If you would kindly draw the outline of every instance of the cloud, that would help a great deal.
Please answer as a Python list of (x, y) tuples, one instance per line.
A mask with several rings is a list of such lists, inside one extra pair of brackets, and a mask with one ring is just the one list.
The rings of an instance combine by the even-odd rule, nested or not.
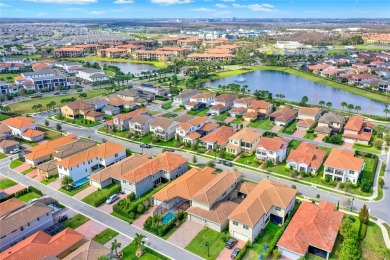
[(219, 1), (226, 2), (235, 2), (235, 0), (221, 0)]
[(232, 6), (236, 8), (247, 8), (252, 11), (272, 12), (276, 11), (275, 6), (272, 6), (274, 5), (263, 3), (265, 4), (260, 4), (242, 5), (234, 3), (233, 4)]
[(41, 12), (36, 15), (39, 17), (43, 17), (48, 15), (48, 13), (46, 12)]
[(167, 5), (182, 4), (187, 4), (193, 2), (193, 0), (151, 0), (152, 3), (163, 5)]
[(215, 11), (209, 8), (207, 8), (201, 7), (203, 8), (199, 8), (189, 9), (193, 11), (206, 12), (211, 12)]
[(86, 4), (97, 3), (98, 0), (25, 0), (23, 1), (39, 3), (58, 4)]
[(106, 11), (100, 10), (101, 11), (97, 10), (93, 10), (93, 11), (88, 12), (88, 14), (93, 15), (101, 15), (106, 13)]
[(0, 7), (9, 7), (9, 5), (2, 3), (0, 3)]
[(135, 2), (132, 0), (116, 0), (112, 3), (117, 4), (131, 4)]
[(224, 4), (215, 4), (216, 7), (221, 8), (227, 8), (228, 6)]
[(307, 10), (303, 12), (307, 13), (319, 13), (319, 11), (313, 10)]

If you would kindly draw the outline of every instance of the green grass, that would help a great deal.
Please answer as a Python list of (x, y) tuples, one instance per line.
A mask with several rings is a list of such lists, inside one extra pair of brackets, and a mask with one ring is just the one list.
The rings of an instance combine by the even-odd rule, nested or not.
[(171, 108), (172, 108), (172, 102), (173, 104), (172, 100), (171, 102), (166, 103), (161, 106), (162, 109), (167, 110)]
[(11, 117), (9, 116), (4, 114), (0, 114), (0, 121), (6, 120), (7, 119)]
[(58, 177), (58, 175), (54, 176), (51, 176), (51, 177), (47, 179), (41, 180), (41, 183), (47, 185), (55, 181)]
[(261, 120), (257, 120), (254, 122), (249, 123), (248, 126), (249, 127), (259, 128), (265, 130), (271, 130), (274, 126), (273, 122), (268, 119), (265, 119)]
[(280, 132), (291, 135), (296, 131), (296, 122), (295, 120), (288, 125), (282, 128), (279, 132)]
[[(126, 247), (122, 250), (123, 254), (123, 258), (121, 259), (132, 260), (162, 260), (169, 259), (165, 257), (156, 252), (149, 248), (147, 252), (141, 257), (140, 258), (136, 257), (137, 245), (133, 242)], [(150, 252), (153, 252), (153, 254), (149, 253)]]
[[(32, 109), (32, 105), (42, 104), (42, 111), (46, 111), (46, 104), (50, 103), (52, 101), (56, 102), (55, 108), (62, 107), (60, 106), (64, 105), (59, 102), (63, 99), (68, 99), (72, 97), (79, 98), (79, 93), (73, 93), (75, 94), (70, 94), (54, 96), (38, 98), (33, 98), (29, 100), (24, 101), (8, 105), (10, 106), (11, 112), (18, 113), (33, 113), (36, 111)], [(87, 91), (87, 98), (93, 98), (99, 96), (103, 94), (102, 90), (93, 90), (91, 91)]]
[(61, 134), (55, 131), (45, 128), (38, 126), (38, 130), (39, 130), (45, 133), (45, 135), (44, 135), (46, 140), (54, 140), (62, 136), (61, 135)]
[(242, 119), (236, 118), (230, 122), (232, 123), (230, 124), (234, 124), (239, 125), (243, 122)]
[[(71, 124), (75, 124), (83, 127), (87, 127), (87, 128), (96, 126), (101, 124), (100, 122), (96, 122), (87, 120), (86, 121), (82, 118), (78, 118), (73, 120), (68, 118), (64, 118), (64, 119), (60, 121), (63, 121)], [(57, 114), (54, 118), (58, 120), (61, 120), (57, 117), (59, 116)], [(86, 122), (88, 123), (85, 123)]]
[(292, 149), (296, 149), (301, 143), (300, 141), (295, 140), (291, 140), (288, 146), (288, 148)]
[(264, 244), (270, 244), (278, 230), (281, 228), (277, 225), (271, 222), (269, 222), (265, 228), (262, 234), (263, 235), (258, 236), (252, 244), (252, 245), (248, 250), (244, 258), (244, 259), (253, 260), (258, 260), (261, 253), (262, 251), (263, 253), (263, 248)]
[(148, 61), (134, 60), (115, 58), (108, 58), (92, 56), (86, 56), (88, 57), (76, 58), (68, 58), (65, 60), (78, 61), (98, 61), (117, 62), (125, 62), (143, 64), (149, 64), (159, 68), (167, 68), (167, 64), (163, 62), (155, 61)]
[(379, 154), (381, 153), (381, 149), (377, 149), (377, 148), (371, 145), (367, 145), (355, 143), (352, 148), (356, 150), (358, 150), (364, 152), (375, 154)]
[(13, 160), (10, 164), (10, 168), (13, 169), (18, 167), (22, 165), (23, 163), (21, 160), (17, 159)]
[(0, 190), (3, 190), (16, 185), (18, 184), (12, 180), (8, 179), (2, 179), (4, 180), (0, 180)]
[(363, 259), (383, 259), (383, 254), (382, 256), (383, 251), (387, 248), (385, 244), (381, 230), (379, 226), (372, 222), (369, 222), (368, 225), (366, 236), (361, 245)]
[(169, 118), (174, 118), (178, 116), (176, 113), (171, 113), (170, 112), (163, 114), (162, 117)]
[(386, 223), (383, 223), (383, 224), (387, 230), (389, 238), (390, 240), (390, 225)]
[(110, 184), (110, 185), (102, 189), (96, 191), (83, 198), (82, 201), (88, 204), (96, 207), (100, 205), (96, 205), (94, 204), (99, 204), (98, 201), (102, 201), (103, 197), (104, 199), (103, 204), (106, 199), (117, 191), (119, 186), (115, 184)]
[(239, 158), (236, 161), (236, 162), (251, 166), (256, 167), (261, 164), (260, 163), (256, 158), (256, 155), (251, 153), (249, 157), (248, 154), (241, 154)]
[(3, 81), (11, 83), (15, 82), (14, 81), (14, 77), (20, 76), (20, 73), (0, 73), (0, 80)]
[(35, 170), (35, 169), (30, 167), (30, 168), (27, 169), (21, 172), (24, 176), (25, 175)]
[[(211, 229), (206, 228), (199, 232), (193, 239), (185, 248), (187, 250), (206, 259), (216, 259), (217, 257), (224, 248), (226, 243), (222, 239), (223, 233), (215, 231)], [(207, 242), (209, 245), (210, 256), (207, 255), (207, 248), (205, 245)]]
[(173, 112), (180, 112), (185, 110), (185, 108), (181, 107), (179, 107), (175, 109), (174, 108)]
[(88, 183), (82, 185), (77, 188), (69, 187), (69, 189), (68, 189), (64, 186), (59, 189), (59, 191), (60, 191), (70, 196), (73, 196), (83, 190), (87, 188), (88, 187)]
[(219, 121), (223, 121), (227, 119), (229, 115), (230, 114), (226, 111), (224, 112), (219, 115), (213, 117), (214, 120)]
[(12, 55), (5, 57), (8, 58), (23, 58), (37, 60), (41, 59), (41, 55), (37, 55), (39, 54), (35, 55)]
[(95, 241), (103, 245), (105, 244), (115, 237), (119, 234), (118, 232), (109, 228), (106, 229), (100, 233), (96, 235), (93, 239)]
[(7, 155), (5, 155), (5, 154), (0, 152), (0, 159), (3, 159), (7, 157)]
[(192, 110), (187, 112), (187, 114), (188, 114), (201, 117), (202, 116), (206, 116), (206, 115), (208, 112), (210, 108), (206, 108), (202, 110), (198, 110), (192, 111)]
[(62, 223), (64, 227), (68, 227), (74, 229), (78, 228), (79, 227), (85, 223), (89, 221), (89, 217), (88, 219), (86, 216), (79, 214), (78, 214), (73, 217), (69, 219)]
[(110, 77), (114, 77), (115, 76), (115, 72), (114, 72), (110, 70), (104, 70), (105, 74)]
[(336, 238), (336, 240), (332, 251), (329, 257), (329, 259), (338, 259), (338, 255), (337, 257), (336, 252), (338, 252), (343, 239), (342, 235), (338, 234)]
[(29, 201), (36, 198), (40, 198), (41, 196), (38, 194), (34, 192), (30, 192), (28, 193), (27, 193), (18, 197), (18, 199), (27, 203)]
[(314, 133), (306, 133), (304, 137), (305, 139), (314, 140), (316, 137)]

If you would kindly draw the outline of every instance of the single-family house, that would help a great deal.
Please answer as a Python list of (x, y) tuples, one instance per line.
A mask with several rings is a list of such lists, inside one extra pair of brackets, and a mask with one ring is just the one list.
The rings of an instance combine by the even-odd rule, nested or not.
[(189, 134), (197, 131), (203, 127), (207, 122), (209, 120), (208, 117), (198, 117), (186, 123), (179, 123), (176, 128), (176, 135), (180, 137), (181, 139), (185, 137), (185, 136)]
[(91, 106), (96, 110), (101, 111), (108, 103), (107, 99), (103, 98), (92, 98), (84, 101), (89, 104)]
[(145, 115), (145, 116), (149, 115), (149, 111), (145, 108), (141, 108), (127, 113), (115, 115), (112, 120), (106, 122), (107, 127), (109, 128), (113, 128), (113, 126), (120, 130), (125, 130), (129, 129), (129, 121), (134, 117), (138, 115)]
[(263, 133), (263, 132), (255, 130), (251, 128), (244, 128), (239, 131), (230, 137), (229, 138), (229, 142), (226, 146), (226, 151), (231, 154), (238, 155), (242, 152), (247, 153), (251, 153), (256, 150), (256, 145), (258, 144)]
[(87, 68), (87, 69), (78, 70), (77, 75), (76, 73), (76, 78), (86, 83), (102, 83), (107, 82), (109, 81), (109, 77), (105, 75), (105, 73), (103, 70), (91, 68)]
[(199, 90), (189, 89), (190, 90), (186, 90), (177, 95), (178, 96), (173, 97), (173, 105), (179, 105), (177, 106), (184, 105), (189, 102), (190, 102), (190, 98), (201, 93)]
[(12, 137), (12, 129), (7, 125), (1, 122), (0, 123), (0, 140), (2, 140), (7, 139)]
[[(103, 245), (91, 239), (62, 259), (65, 260), (94, 260), (104, 256), (110, 257), (111, 255), (111, 250)], [(44, 260), (48, 260), (50, 259), (46, 259)]]
[(241, 240), (253, 242), (270, 221), (283, 224), (293, 208), (295, 204), (295, 197), (298, 190), (290, 188), (283, 184), (262, 179), (249, 193), (246, 197), (228, 216), (229, 222), (229, 232), (231, 236)]
[(19, 142), (12, 140), (4, 140), (0, 141), (0, 152), (5, 154), (8, 153), (9, 153), (15, 149), (19, 149)]
[(163, 140), (169, 140), (173, 138), (176, 132), (176, 127), (178, 126), (178, 122), (175, 121), (171, 119), (162, 117), (158, 117), (153, 119), (150, 123), (150, 132), (155, 136)]
[(148, 132), (149, 134), (150, 126), (151, 121), (152, 123), (153, 118), (147, 115), (137, 115), (135, 116), (129, 120), (129, 131), (134, 134), (141, 135), (146, 135)]
[(198, 103), (205, 104), (205, 107), (209, 107), (213, 104), (214, 104), (215, 99), (216, 95), (212, 93), (203, 93), (190, 97), (190, 102), (194, 102)]
[(256, 99), (248, 97), (242, 97), (244, 98), (239, 98), (234, 100), (234, 102), (233, 107), (238, 108), (248, 108), (255, 100), (256, 102)]
[(183, 143), (192, 145), (193, 144), (197, 142), (197, 139), (198, 141), (201, 137), (201, 133), (200, 135), (198, 132), (192, 132), (188, 134), (182, 139), (183, 141)]
[(207, 150), (211, 150), (216, 148), (217, 146), (221, 148), (222, 149), (224, 149), (228, 142), (230, 137), (235, 134), (233, 127), (225, 126), (223, 126), (204, 136), (200, 139), (202, 143), (206, 148)]
[(317, 74), (319, 74), (324, 71), (328, 70), (332, 70), (336, 68), (336, 67), (333, 66), (329, 64), (324, 63), (322, 64), (312, 65), (308, 66), (308, 69), (312, 71)]
[(297, 129), (306, 131), (310, 129), (319, 119), (321, 115), (321, 109), (316, 107), (301, 107), (298, 112), (297, 120), (298, 119), (297, 125)]
[(328, 157), (324, 163), (324, 170), (323, 177), (326, 178), (327, 174), (331, 176), (333, 180), (344, 182), (349, 181), (356, 184), (362, 171), (364, 167), (364, 159), (356, 157), (353, 151), (344, 150), (336, 148), (334, 148), (331, 152)]
[(141, 83), (139, 82), (136, 87), (138, 89), (144, 91), (142, 92), (147, 92), (152, 93), (157, 96), (165, 96), (169, 94), (170, 93), (169, 89), (166, 89), (160, 86), (155, 85), (148, 83)]
[(220, 114), (228, 110), (233, 106), (235, 98), (236, 100), (237, 98), (237, 96), (230, 94), (224, 94), (217, 96), (214, 101), (214, 106), (210, 108), (210, 113), (215, 113), (219, 115)]
[(201, 136), (202, 137), (209, 134), (210, 133), (214, 131), (219, 128), (219, 124), (210, 122), (208, 123), (206, 123), (197, 131)]
[(315, 129), (314, 131), (316, 134), (320, 134), (327, 135), (340, 133), (342, 130), (345, 122), (345, 118), (342, 116), (338, 114), (332, 112), (328, 112), (328, 113), (323, 114), (318, 121), (318, 125)]
[(355, 115), (350, 117), (344, 128), (343, 138), (345, 142), (350, 143), (359, 143), (363, 144), (368, 145), (372, 136), (373, 131), (375, 127), (376, 126), (372, 123), (368, 122), (364, 122), (364, 118), (363, 117), (358, 115)]
[(292, 149), (286, 161), (287, 162), (286, 167), (299, 171), (302, 171), (315, 174), (321, 166), (325, 158), (327, 152), (318, 148), (315, 144), (308, 143), (303, 141), (296, 149)]
[(180, 123), (187, 123), (196, 118), (197, 117), (189, 114), (183, 114), (183, 115), (175, 117), (174, 120)]
[(323, 258), (328, 259), (334, 247), (343, 218), (344, 213), (336, 209), (336, 205), (322, 200), (319, 204), (312, 203), (305, 201), (302, 202), (277, 244), (279, 250), (282, 256), (294, 260), (301, 259), (310, 253)]
[(234, 108), (230, 109), (229, 114), (230, 112), (230, 116), (235, 117), (236, 115), (240, 116), (244, 115), (247, 111), (247, 109), (243, 107), (232, 107)]
[(298, 111), (288, 106), (284, 106), (286, 107), (281, 108), (270, 114), (270, 120), (274, 122), (275, 122), (276, 125), (282, 126), (286, 126), (290, 124), (297, 116), (298, 115)]
[(41, 131), (39, 131), (34, 119), (28, 117), (23, 116), (19, 116), (15, 117), (9, 118), (1, 122), (10, 128), (13, 136), (19, 138), (30, 141), (34, 142), (39, 141), (44, 139), (44, 133)]
[(256, 158), (259, 160), (263, 161), (267, 161), (269, 160), (275, 163), (283, 162), (285, 159), (287, 155), (287, 148), (290, 141), (289, 139), (281, 137), (275, 137), (271, 138), (267, 137), (262, 137), (258, 143), (256, 149)]
[(103, 113), (96, 111), (94, 107), (90, 105), (87, 101), (81, 100), (77, 100), (73, 102), (70, 102), (61, 107), (61, 113), (64, 117), (72, 119), (81, 118), (85, 118), (83, 119), (94, 121), (94, 122), (99, 121), (103, 118)]
[(256, 100), (252, 102), (251, 103), (247, 108), (247, 112), (253, 112), (257, 113), (258, 116), (256, 117), (262, 119), (268, 117), (272, 111), (273, 107), (272, 103), (264, 101), (265, 100)]
[(120, 108), (116, 106), (109, 105), (105, 105), (107, 106), (104, 106), (101, 110), (104, 114), (113, 116), (119, 114), (120, 112)]

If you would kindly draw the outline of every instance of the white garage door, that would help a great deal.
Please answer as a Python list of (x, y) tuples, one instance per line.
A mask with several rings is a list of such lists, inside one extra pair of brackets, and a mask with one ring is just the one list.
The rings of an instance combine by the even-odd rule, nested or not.
[(300, 258), (301, 256), (298, 255), (290, 251), (283, 249), (279, 248), (279, 249), (281, 252), (282, 256), (286, 257), (292, 260), (296, 260)]
[(242, 234), (238, 232), (233, 231), (232, 234), (233, 237), (240, 240), (244, 241), (248, 241), (249, 240), (249, 236), (248, 238), (247, 236)]
[(191, 217), (189, 218), (190, 220), (195, 222), (198, 223), (203, 224), (201, 225), (206, 225), (206, 221), (203, 219), (196, 216), (190, 214), (189, 216)]
[(354, 139), (346, 138), (344, 138), (344, 141), (348, 143), (353, 143), (356, 141)]

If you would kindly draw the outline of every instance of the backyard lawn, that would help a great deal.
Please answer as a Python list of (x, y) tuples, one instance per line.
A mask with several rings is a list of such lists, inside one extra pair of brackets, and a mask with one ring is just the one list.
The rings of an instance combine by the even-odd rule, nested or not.
[(377, 149), (377, 148), (371, 145), (367, 145), (359, 144), (355, 143), (352, 148), (356, 150), (358, 150), (364, 152), (375, 154), (379, 154), (381, 153), (381, 149)]
[(12, 169), (17, 168), (17, 167), (22, 165), (23, 163), (21, 160), (17, 159), (13, 160), (10, 164), (10, 168)]
[(78, 214), (73, 217), (69, 219), (62, 223), (64, 227), (68, 227), (74, 229), (78, 228), (79, 227), (85, 223), (89, 221), (89, 218), (85, 217), (84, 215)]
[(105, 244), (118, 235), (119, 233), (114, 230), (113, 230), (109, 228), (106, 229), (100, 233), (96, 235), (93, 239), (95, 241), (103, 245)]
[(104, 203), (108, 197), (120, 191), (120, 186), (115, 184), (110, 184), (110, 185), (102, 189), (96, 191), (92, 193), (86, 197), (82, 199), (82, 201), (92, 206), (96, 207)]
[(234, 124), (238, 125), (242, 123), (243, 122), (242, 119), (238, 118), (236, 118), (230, 122), (232, 123), (230, 124)]
[(173, 112), (180, 112), (186, 110), (182, 107), (179, 107), (175, 109), (174, 108)]
[(164, 104), (160, 107), (165, 110), (167, 110), (171, 108), (172, 108), (172, 102), (172, 101), (165, 104)]
[(86, 183), (76, 188), (72, 187), (69, 187), (69, 190), (68, 188), (64, 186), (59, 189), (59, 191), (60, 191), (70, 196), (73, 196), (83, 190), (88, 187), (88, 183)]
[(0, 75), (0, 79), (1, 81), (10, 82), (14, 82), (14, 77), (19, 76), (20, 76), (20, 73), (1, 73)]
[(198, 110), (192, 111), (192, 110), (187, 112), (187, 114), (188, 114), (201, 117), (202, 116), (206, 116), (206, 115), (208, 112), (210, 108), (206, 108), (202, 110)]
[(8, 179), (2, 179), (4, 180), (0, 180), (0, 190), (3, 190), (16, 185), (17, 183), (12, 180)]
[(213, 117), (214, 120), (219, 121), (223, 121), (227, 119), (229, 115), (229, 114), (228, 112), (224, 112), (221, 114)]
[(17, 198), (20, 200), (26, 202), (26, 203), (35, 198), (38, 198), (42, 197), (38, 194), (34, 192), (30, 192), (28, 193), (27, 193)]
[(294, 119), (294, 121), (289, 124), (289, 125), (282, 128), (279, 132), (280, 132), (291, 135), (296, 131), (296, 122)]
[(58, 138), (62, 136), (61, 134), (52, 130), (38, 126), (38, 130), (39, 130), (45, 133), (44, 135), (46, 140), (53, 140)]
[(137, 246), (134, 242), (132, 242), (126, 247), (122, 250), (123, 254), (123, 259), (130, 260), (164, 260), (169, 259), (165, 257), (156, 252), (151, 249), (147, 249), (148, 253), (147, 251), (143, 256), (139, 258), (136, 256)]
[(0, 114), (0, 121), (6, 120), (7, 119), (11, 117), (9, 116), (4, 114)]
[(265, 130), (271, 130), (274, 126), (273, 122), (267, 119), (263, 119), (265, 120), (257, 120), (254, 122), (249, 123), (248, 126), (249, 127), (259, 128)]
[(251, 247), (248, 250), (246, 254), (243, 259), (250, 260), (258, 260), (260, 255), (263, 251), (264, 244), (265, 244), (269, 245), (270, 243), (273, 239), (275, 235), (280, 228), (275, 224), (271, 222), (269, 222), (265, 228), (262, 235), (258, 236), (254, 242), (253, 242)]
[(178, 116), (176, 113), (166, 113), (162, 115), (162, 117), (169, 118), (174, 118)]
[[(206, 228), (201, 231), (195, 237), (185, 248), (187, 250), (206, 259), (216, 259), (217, 257), (224, 248), (226, 243), (222, 239), (224, 233), (215, 231), (208, 228)], [(209, 257), (208, 254), (208, 250), (205, 244), (208, 243), (209, 247)]]
[(41, 183), (47, 185), (55, 181), (58, 177), (58, 175), (54, 176), (51, 176), (51, 177), (47, 179), (41, 180)]

